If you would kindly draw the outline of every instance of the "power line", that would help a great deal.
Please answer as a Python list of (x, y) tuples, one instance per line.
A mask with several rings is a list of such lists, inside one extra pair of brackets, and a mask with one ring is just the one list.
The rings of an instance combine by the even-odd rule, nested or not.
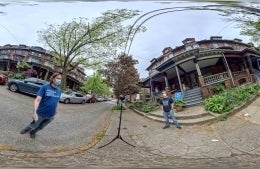
[(12, 37), (17, 43), (18, 45), (19, 43), (19, 42), (12, 32), (10, 30), (9, 32), (9, 28), (8, 30), (4, 25), (0, 24), (0, 26), (6, 30)]

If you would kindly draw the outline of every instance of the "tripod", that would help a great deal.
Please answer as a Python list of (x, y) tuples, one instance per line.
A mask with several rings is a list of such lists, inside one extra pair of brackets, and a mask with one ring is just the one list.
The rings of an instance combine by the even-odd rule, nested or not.
[(135, 147), (135, 146), (125, 141), (120, 134), (121, 127), (122, 113), (122, 103), (124, 99), (124, 97), (122, 96), (120, 96), (121, 103), (120, 104), (120, 115), (119, 120), (120, 118), (119, 123), (119, 124), (117, 136), (114, 136), (116, 137), (111, 140), (111, 141), (104, 145), (97, 148), (102, 148), (108, 145), (117, 139), (119, 139), (126, 143), (127, 144), (131, 146)]

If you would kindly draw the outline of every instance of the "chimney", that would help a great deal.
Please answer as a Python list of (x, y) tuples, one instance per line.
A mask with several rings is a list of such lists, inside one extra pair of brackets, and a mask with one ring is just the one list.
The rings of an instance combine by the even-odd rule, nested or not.
[(194, 43), (195, 42), (195, 38), (187, 38), (182, 41), (182, 42), (185, 46), (187, 44)]
[(210, 40), (222, 40), (222, 36), (212, 36), (211, 35)]

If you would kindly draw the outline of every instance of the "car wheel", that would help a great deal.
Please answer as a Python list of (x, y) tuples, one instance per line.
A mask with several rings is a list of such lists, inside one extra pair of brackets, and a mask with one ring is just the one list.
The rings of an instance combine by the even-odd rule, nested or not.
[(81, 104), (85, 104), (85, 100), (82, 100)]
[(9, 90), (13, 92), (17, 92), (18, 91), (18, 87), (17, 84), (14, 83), (9, 86)]
[(68, 98), (64, 100), (65, 105), (66, 104), (70, 103), (70, 100)]

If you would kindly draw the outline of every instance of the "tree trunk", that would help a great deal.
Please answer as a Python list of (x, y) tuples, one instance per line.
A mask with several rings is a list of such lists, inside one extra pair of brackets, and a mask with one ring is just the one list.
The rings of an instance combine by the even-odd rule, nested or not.
[(61, 86), (59, 86), (63, 89), (67, 88), (66, 87), (66, 78), (68, 73), (67, 70), (63, 69), (62, 75), (62, 79)]

